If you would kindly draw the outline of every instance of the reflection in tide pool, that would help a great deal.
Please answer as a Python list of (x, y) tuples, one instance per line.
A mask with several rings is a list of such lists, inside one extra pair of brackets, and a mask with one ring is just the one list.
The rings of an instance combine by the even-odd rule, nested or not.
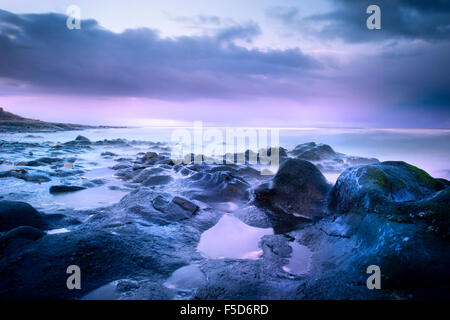
[(175, 271), (167, 280), (164, 284), (164, 286), (170, 289), (175, 289), (181, 291), (189, 291), (197, 289), (206, 283), (206, 279), (205, 276), (198, 266), (194, 265), (189, 265), (180, 268)]
[(53, 195), (53, 199), (55, 204), (62, 207), (71, 208), (75, 208), (81, 210), (99, 207), (106, 206), (119, 202), (122, 197), (127, 194), (127, 192), (118, 190), (112, 190), (108, 187), (112, 185), (112, 184), (106, 185), (100, 187), (92, 188), (70, 193), (57, 195)]
[(265, 235), (273, 235), (273, 228), (258, 228), (249, 226), (237, 218), (229, 215), (224, 215), (215, 226), (209, 229), (202, 234), (197, 250), (207, 258), (216, 259), (232, 258), (237, 259), (247, 259), (256, 260), (261, 256), (262, 252), (259, 246), (259, 239)]
[(291, 258), (289, 259), (289, 263), (285, 266), (283, 268), (284, 271), (293, 274), (297, 275), (301, 275), (306, 274), (309, 270), (311, 262), (312, 252), (307, 246), (301, 245), (296, 242), (292, 242), (290, 245), (292, 249)]

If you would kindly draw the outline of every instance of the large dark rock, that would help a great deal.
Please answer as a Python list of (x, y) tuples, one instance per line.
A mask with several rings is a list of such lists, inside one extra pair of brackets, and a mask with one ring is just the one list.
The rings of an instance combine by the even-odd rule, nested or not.
[(77, 186), (58, 185), (56, 186), (51, 186), (49, 190), (50, 193), (53, 194), (59, 194), (72, 192), (79, 191), (86, 189), (85, 187)]
[(0, 231), (7, 231), (20, 226), (29, 226), (42, 229), (45, 224), (43, 218), (43, 216), (30, 205), (24, 202), (8, 201), (0, 201)]
[(322, 216), (326, 213), (326, 197), (330, 187), (325, 178), (317, 168), (311, 163), (305, 160), (293, 159), (287, 159), (280, 167), (272, 182), (263, 184), (255, 190), (255, 196), (258, 203), (269, 206), (277, 211), (309, 219)]
[(339, 213), (367, 211), (376, 212), (390, 212), (393, 206), (398, 203), (422, 200), (433, 195), (438, 191), (444, 189), (445, 185), (442, 181), (432, 178), (429, 174), (422, 170), (405, 162), (397, 161), (387, 161), (382, 163), (350, 168), (341, 174), (332, 190), (330, 197), (330, 207)]

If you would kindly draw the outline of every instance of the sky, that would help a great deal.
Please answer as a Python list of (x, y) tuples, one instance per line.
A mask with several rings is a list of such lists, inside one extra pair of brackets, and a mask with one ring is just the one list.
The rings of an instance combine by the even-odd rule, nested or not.
[[(450, 128), (450, 0), (320, 0), (310, 1), (290, 0), (162, 1), (68, 0), (0, 0), (0, 107), (20, 115), (43, 120), (90, 124), (123, 125), (182, 125), (202, 120), (206, 125), (235, 126), (300, 127), (439, 128)], [(370, 30), (366, 27), (367, 7), (374, 4), (381, 8), (381, 30)], [(81, 15), (81, 28), (70, 30), (66, 27), (67, 9), (71, 5), (78, 5)]]

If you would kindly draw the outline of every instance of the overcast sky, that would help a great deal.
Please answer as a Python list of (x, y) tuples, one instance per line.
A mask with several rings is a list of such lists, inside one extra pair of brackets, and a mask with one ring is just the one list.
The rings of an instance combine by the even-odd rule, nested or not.
[[(375, 1), (337, 0), (294, 1), (256, 0), (126, 1), (0, 0), (0, 107), (25, 116), (51, 121), (65, 121), (96, 124), (179, 124), (199, 120), (215, 125), (302, 127), (411, 127), (450, 128), (450, 1), (396, 0)], [(368, 30), (366, 26), (366, 7), (375, 3), (381, 7), (381, 30)], [(69, 30), (66, 26), (66, 8), (73, 3), (81, 8), (81, 30)]]

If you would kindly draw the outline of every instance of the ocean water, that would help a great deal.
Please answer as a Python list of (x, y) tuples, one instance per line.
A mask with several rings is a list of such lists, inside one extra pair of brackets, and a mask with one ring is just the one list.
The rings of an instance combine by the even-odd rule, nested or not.
[[(298, 144), (312, 142), (329, 144), (335, 151), (355, 156), (374, 157), (382, 161), (404, 161), (423, 169), (435, 177), (450, 179), (450, 129), (353, 129), (331, 128), (294, 128), (290, 129), (279, 129), (279, 145), (291, 151)], [(178, 128), (155, 128), (143, 127), (141, 128), (94, 129), (87, 130), (29, 134), (25, 133), (15, 134), (0, 134), (0, 140), (31, 142), (39, 142), (50, 141), (56, 143), (63, 143), (74, 139), (80, 134), (94, 141), (106, 139), (116, 139), (121, 138), (129, 140), (135, 140), (173, 143), (172, 135)], [(190, 128), (181, 128), (192, 134), (192, 143), (195, 143), (194, 131)], [(225, 128), (215, 128), (222, 132), (225, 141)], [(211, 128), (203, 128), (204, 133)]]

